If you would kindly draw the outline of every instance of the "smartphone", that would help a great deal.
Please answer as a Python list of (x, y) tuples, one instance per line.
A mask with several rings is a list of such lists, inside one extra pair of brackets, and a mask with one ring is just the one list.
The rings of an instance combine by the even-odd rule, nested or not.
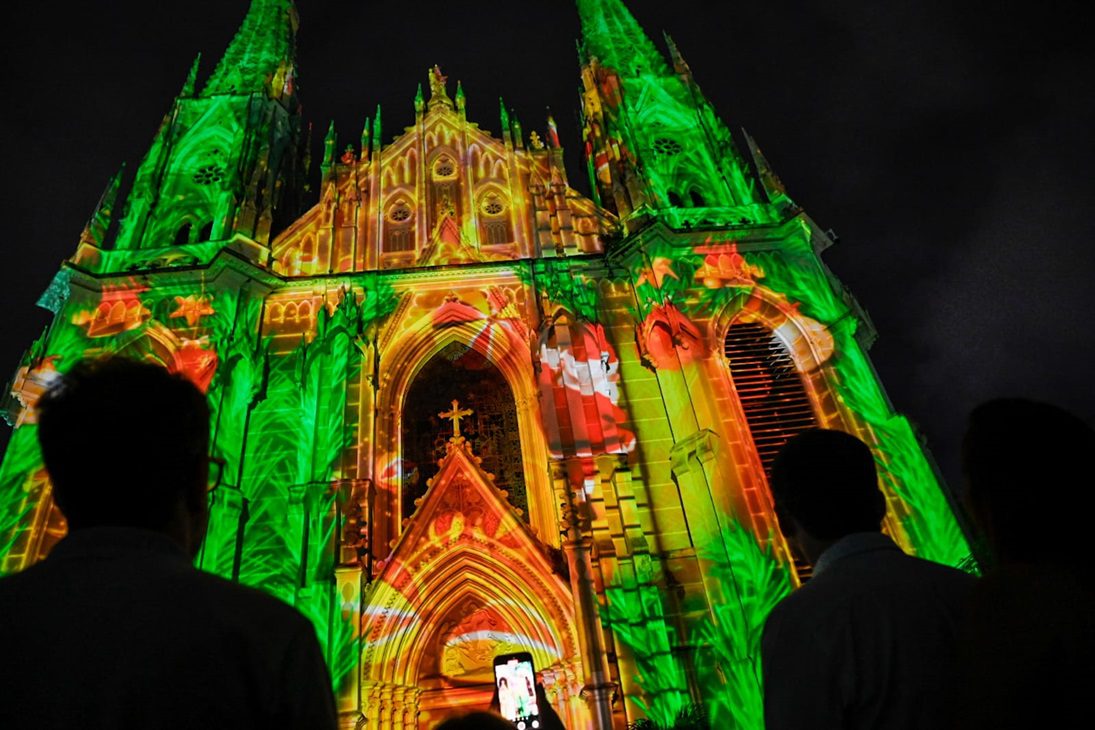
[(535, 672), (531, 654), (526, 651), (495, 656), (493, 663), (495, 685), (498, 691), (499, 707), (501, 715), (514, 724), (517, 730), (537, 730), (541, 725), (541, 715), (537, 700)]

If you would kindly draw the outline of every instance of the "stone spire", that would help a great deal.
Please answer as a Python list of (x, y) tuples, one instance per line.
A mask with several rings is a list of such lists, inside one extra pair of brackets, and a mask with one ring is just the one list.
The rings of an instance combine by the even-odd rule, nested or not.
[(583, 43), (586, 54), (596, 57), (602, 64), (611, 68), (621, 75), (639, 75), (645, 73), (662, 74), (668, 69), (665, 59), (621, 0), (576, 0), (581, 21)]
[(293, 96), (295, 68), (295, 41), (298, 24), (297, 12), (292, 0), (252, 0), (250, 8), (240, 27), (202, 92), (202, 96), (261, 93), (279, 99)]

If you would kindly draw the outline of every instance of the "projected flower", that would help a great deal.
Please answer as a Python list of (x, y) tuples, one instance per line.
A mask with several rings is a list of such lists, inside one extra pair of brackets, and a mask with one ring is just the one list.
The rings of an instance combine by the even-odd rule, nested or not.
[(653, 259), (650, 270), (642, 270), (636, 282), (637, 287), (641, 286), (646, 283), (652, 283), (657, 287), (661, 287), (666, 277), (670, 277), (679, 280), (679, 276), (674, 272), (672, 259), (664, 257), (657, 257)]
[(210, 299), (205, 296), (190, 295), (186, 297), (175, 296), (177, 308), (168, 316), (172, 318), (185, 318), (188, 325), (192, 327), (196, 326), (204, 316), (216, 314), (210, 302)]
[(193, 382), (203, 393), (207, 392), (218, 365), (218, 356), (215, 350), (209, 348), (209, 339), (204, 337), (197, 340), (183, 339), (181, 347), (176, 354), (176, 364), (173, 370), (181, 373)]
[(649, 364), (658, 369), (672, 370), (678, 369), (683, 363), (704, 355), (702, 332), (673, 303), (668, 302), (663, 305), (654, 306), (641, 325), (638, 332), (641, 355)]
[(764, 278), (764, 272), (760, 267), (749, 264), (743, 256), (738, 252), (736, 243), (732, 243), (727, 247), (709, 248), (703, 264), (695, 273), (695, 278), (708, 288), (713, 289), (728, 287), (741, 287), (750, 288), (755, 285), (757, 279)]

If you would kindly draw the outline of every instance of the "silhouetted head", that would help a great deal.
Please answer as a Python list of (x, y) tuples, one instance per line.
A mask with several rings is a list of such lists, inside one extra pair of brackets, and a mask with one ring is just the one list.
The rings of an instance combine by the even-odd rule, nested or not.
[(1053, 405), (1020, 399), (998, 399), (981, 404), (971, 412), (962, 450), (963, 469), (967, 484), (967, 501), (995, 559), (1002, 564), (1019, 562), (1086, 563), (1089, 539), (1079, 520), (1063, 518), (1061, 513), (1087, 517), (1093, 505), (1092, 459), (1095, 455), (1095, 430), (1080, 418)]
[(831, 542), (856, 532), (879, 531), (881, 521), (885, 514), (885, 500), (879, 488), (874, 459), (870, 449), (856, 437), (834, 430), (814, 429), (795, 436), (781, 449), (773, 465), (771, 484), (775, 504), (781, 519), (781, 527), (786, 531), (789, 516), (815, 540)]
[(161, 531), (177, 528), (181, 517), (193, 538), (198, 526), (203, 534), (207, 512), (206, 482), (208, 474), (209, 410), (204, 395), (188, 380), (157, 365), (115, 357), (81, 361), (44, 394), (38, 404), (39, 437), (44, 463), (52, 481), (54, 498), (73, 531), (93, 526), (129, 526)]
[(434, 730), (513, 730), (514, 725), (498, 715), (492, 713), (477, 711), (450, 717), (436, 726)]

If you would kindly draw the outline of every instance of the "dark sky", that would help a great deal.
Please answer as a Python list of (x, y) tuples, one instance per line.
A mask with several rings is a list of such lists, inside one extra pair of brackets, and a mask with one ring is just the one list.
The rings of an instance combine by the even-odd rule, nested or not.
[[(1024, 395), (1060, 403), (1092, 421), (1095, 344), (1088, 307), (1095, 273), (1095, 183), (1093, 45), (1081, 27), (1081, 3), (1024, 4), (1024, 15), (996, 3), (753, 0), (749, 2), (633, 1), (629, 6), (650, 34), (672, 33), (707, 95), (731, 127), (744, 126), (755, 136), (794, 197), (823, 228), (833, 228), (841, 239), (825, 258), (869, 312), (880, 334), (871, 354), (893, 403), (920, 426), (953, 487), (959, 484), (956, 453), (965, 415), (976, 402), (997, 395)], [(49, 317), (33, 304), (75, 242), (105, 183), (123, 161), (136, 166), (198, 51), (204, 52), (203, 74), (208, 74), (246, 12), (247, 0), (117, 1), (75, 4), (15, 3), (5, 7), (5, 38), (0, 44), (5, 96), (2, 116), (4, 263), (0, 268), (0, 370), (5, 380)], [(545, 105), (554, 108), (566, 146), (577, 149), (577, 14), (571, 2), (399, 2), (300, 0), (299, 62), (305, 115), (321, 133), (333, 117), (344, 140), (357, 140), (363, 118), (383, 103), (386, 141), (413, 119), (413, 92), (433, 62), (465, 85), (470, 118), (497, 131), (497, 97), (503, 94), (529, 130), (541, 127)]]

